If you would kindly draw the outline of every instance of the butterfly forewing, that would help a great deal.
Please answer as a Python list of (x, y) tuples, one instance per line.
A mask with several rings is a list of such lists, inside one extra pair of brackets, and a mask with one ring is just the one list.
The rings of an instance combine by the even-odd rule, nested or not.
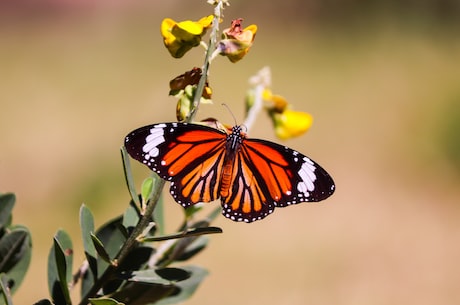
[(125, 145), (128, 152), (133, 158), (145, 164), (162, 178), (171, 181), (170, 191), (176, 201), (185, 207), (200, 202), (211, 202), (219, 197), (219, 183), (225, 152), (225, 145), (226, 133), (209, 127), (194, 124), (176, 123), (166, 123), (147, 126), (138, 129), (129, 134), (125, 140)]
[[(333, 194), (335, 187), (333, 180), (327, 172), (319, 165), (304, 155), (285, 146), (263, 140), (249, 139), (246, 143), (246, 147), (251, 148), (255, 151), (258, 149), (261, 154), (268, 150), (268, 146), (280, 154), (281, 158), (271, 156), (267, 154), (263, 157), (270, 162), (270, 167), (277, 169), (272, 174), (262, 175), (265, 181), (269, 177), (277, 182), (275, 188), (279, 187), (279, 193), (282, 194), (281, 198), (272, 197), (276, 206), (281, 207), (302, 202), (315, 202), (323, 200)], [(281, 160), (282, 159), (286, 160), (287, 165), (285, 168)], [(257, 148), (255, 143), (263, 144)], [(261, 147), (267, 147), (262, 150)]]

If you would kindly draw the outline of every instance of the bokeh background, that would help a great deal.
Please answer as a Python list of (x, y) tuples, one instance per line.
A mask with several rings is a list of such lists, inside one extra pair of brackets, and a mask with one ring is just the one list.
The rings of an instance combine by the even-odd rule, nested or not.
[[(234, 119), (220, 103), (228, 103), (238, 121), (242, 123), (244, 115), (243, 99), (249, 77), (268, 64), (272, 68), (273, 90), (289, 99), (295, 109), (311, 112), (316, 120), (309, 134), (284, 143), (303, 152), (324, 166), (336, 180), (337, 192), (322, 204), (305, 204), (278, 210), (264, 221), (249, 224), (234, 223), (221, 217), (214, 224), (223, 227), (224, 234), (211, 236), (210, 247), (191, 262), (209, 268), (210, 274), (188, 304), (460, 304), (460, 2), (453, 0), (394, 1), (332, 0), (326, 1), (312, 0), (254, 1), (233, 0), (225, 13), (224, 27), (239, 16), (259, 26), (255, 44), (246, 58), (234, 65), (222, 56), (213, 63), (211, 75), (215, 106), (202, 106), (198, 117), (212, 116), (232, 125)], [(164, 17), (195, 20), (213, 12), (204, 0), (136, 1), (42, 0), (42, 1), (0, 1), (0, 192), (16, 192), (18, 200), (14, 212), (14, 222), (28, 226), (33, 234), (33, 258), (26, 280), (14, 298), (16, 304), (29, 304), (48, 296), (46, 281), (46, 260), (55, 230), (62, 227), (73, 236), (77, 266), (83, 259), (78, 222), (79, 206), (85, 202), (94, 213), (98, 225), (123, 212), (129, 197), (124, 181), (119, 149), (127, 132), (142, 125), (175, 119), (175, 100), (168, 95), (168, 80), (203, 62), (202, 49), (193, 50), (181, 60), (172, 59), (164, 48), (159, 33), (159, 25)], [(250, 136), (275, 140), (268, 117), (261, 114)], [(166, 196), (169, 230), (173, 230), (180, 220), (181, 209)], [(148, 173), (147, 169), (134, 165), (139, 184)]]

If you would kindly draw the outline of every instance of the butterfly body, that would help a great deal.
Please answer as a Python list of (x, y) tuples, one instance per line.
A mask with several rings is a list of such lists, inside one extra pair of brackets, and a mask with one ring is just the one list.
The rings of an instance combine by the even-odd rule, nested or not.
[(185, 208), (200, 202), (209, 202), (221, 198), (224, 216), (233, 220), (249, 222), (259, 220), (272, 213), (275, 207), (283, 207), (302, 202), (323, 200), (331, 195), (335, 189), (334, 182), (327, 172), (307, 157), (292, 149), (269, 141), (247, 138), (240, 125), (234, 126), (231, 133), (203, 125), (182, 123), (164, 123), (142, 127), (130, 133), (125, 140), (126, 149), (133, 158), (145, 164), (162, 178), (171, 182), (170, 192), (175, 200)]
[(224, 160), (224, 165), (220, 182), (220, 194), (221, 198), (225, 198), (228, 196), (231, 185), (232, 180), (232, 176), (234, 168), (233, 163), (234, 165), (235, 156), (238, 152), (245, 136), (242, 131), (241, 126), (236, 126), (232, 129), (232, 133), (226, 137), (226, 152)]

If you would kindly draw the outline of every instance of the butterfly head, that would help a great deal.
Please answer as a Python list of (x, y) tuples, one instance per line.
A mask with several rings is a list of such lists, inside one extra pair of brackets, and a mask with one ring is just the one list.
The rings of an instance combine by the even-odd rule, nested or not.
[(236, 125), (232, 127), (232, 131), (231, 132), (227, 137), (227, 148), (233, 150), (237, 150), (237, 149), (241, 144), (246, 136), (245, 132), (243, 131), (244, 127), (240, 125)]

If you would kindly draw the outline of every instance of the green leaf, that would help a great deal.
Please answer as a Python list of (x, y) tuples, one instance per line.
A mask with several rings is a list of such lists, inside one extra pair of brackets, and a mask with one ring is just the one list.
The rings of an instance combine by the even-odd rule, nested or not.
[(137, 246), (131, 250), (127, 255), (125, 259), (119, 264), (119, 270), (129, 271), (138, 270), (142, 269), (144, 265), (148, 262), (154, 250), (152, 247), (146, 246)]
[(112, 297), (117, 300), (125, 303), (130, 305), (134, 305), (157, 304), (155, 303), (173, 293), (178, 289), (173, 285), (165, 285), (149, 284), (141, 282), (128, 282), (122, 289), (114, 293)]
[(73, 250), (72, 243), (69, 235), (64, 230), (59, 230), (56, 234), (53, 240), (53, 245), (51, 248), (48, 259), (48, 285), (54, 304), (70, 304), (70, 298), (67, 284), (72, 280), (72, 272)]
[(162, 305), (173, 304), (181, 302), (191, 297), (196, 290), (199, 285), (203, 280), (205, 276), (209, 273), (204, 269), (200, 267), (196, 266), (185, 266), (180, 269), (182, 269), (190, 273), (190, 277), (182, 281), (176, 282), (175, 285), (178, 289), (176, 289), (174, 293), (169, 296), (158, 301), (155, 305)]
[(152, 269), (147, 269), (149, 270), (144, 270), (136, 271), (132, 272), (129, 278), (129, 281), (147, 283), (153, 284), (170, 285), (171, 281), (164, 279), (160, 276)]
[(105, 262), (110, 264), (111, 262), (110, 256), (109, 255), (101, 241), (99, 240), (97, 236), (92, 233), (90, 233), (90, 236), (92, 240), (94, 246), (100, 258), (104, 260)]
[(67, 276), (68, 272), (68, 261), (66, 257), (72, 255), (66, 250), (62, 247), (57, 237), (55, 237), (53, 245), (55, 257), (56, 267), (58, 280), (60, 287), (62, 293), (66, 304), (71, 304), (70, 293), (68, 287), (69, 280)]
[(80, 293), (81, 298), (83, 298), (88, 295), (88, 294), (93, 287), (95, 283), (95, 279), (93, 273), (88, 271), (84, 273), (86, 274), (82, 274), (81, 280), (81, 284)]
[(203, 250), (207, 245), (209, 241), (209, 238), (205, 236), (200, 236), (191, 243), (190, 244), (186, 246), (182, 253), (175, 258), (176, 261), (184, 261), (189, 259), (197, 254)]
[(160, 269), (150, 269), (131, 272), (129, 277), (129, 281), (140, 282), (154, 284), (169, 285), (176, 281), (181, 281), (186, 279), (190, 277), (190, 273), (182, 269), (176, 268), (164, 268)]
[(190, 219), (193, 215), (201, 210), (202, 210), (203, 206), (201, 205), (193, 205), (184, 209), (184, 211), (186, 219)]
[(115, 300), (115, 299), (103, 297), (101, 298), (93, 298), (89, 299), (90, 303), (93, 305), (124, 305), (124, 303), (121, 303)]
[(149, 237), (144, 238), (142, 242), (147, 242), (162, 241), (166, 240), (182, 238), (196, 236), (207, 234), (223, 233), (221, 232), (223, 232), (221, 228), (217, 227), (202, 227), (204, 228), (199, 228), (191, 229), (185, 232), (181, 232), (179, 233), (161, 236)]
[(123, 218), (122, 216), (118, 216), (108, 222), (102, 226), (96, 231), (96, 235), (99, 240), (105, 245), (105, 248), (110, 257), (115, 257), (118, 253), (122, 246), (126, 240), (125, 234), (120, 230), (123, 226), (122, 224)]
[(219, 205), (208, 215), (207, 219), (209, 223), (210, 222), (212, 221), (222, 213), (222, 209), (220, 205)]
[(14, 230), (4, 235), (0, 240), (0, 272), (8, 272), (21, 258), (24, 252), (21, 251), (28, 236), (28, 232), (24, 230)]
[(147, 202), (149, 202), (153, 193), (153, 191), (154, 181), (152, 177), (148, 177), (143, 181), (141, 189), (141, 194), (142, 202), (143, 206), (147, 204)]
[[(100, 241), (103, 245), (109, 257), (116, 257), (122, 246), (126, 240), (125, 234), (120, 230), (123, 226), (122, 225), (123, 216), (119, 216), (113, 219), (112, 219), (103, 225), (98, 229), (95, 234)], [(103, 274), (107, 267), (108, 267), (108, 263), (100, 257), (98, 257), (98, 274)]]
[(123, 220), (122, 224), (124, 228), (126, 228), (130, 233), (135, 226), (136, 226), (140, 219), (138, 211), (133, 205), (129, 205), (125, 212), (123, 216)]
[(132, 173), (129, 156), (125, 147), (123, 145), (121, 148), (121, 152), (124, 171), (126, 182), (132, 199), (135, 204), (140, 207), (141, 206), (139, 200), (135, 186), (135, 183), (133, 178)]
[(67, 232), (63, 230), (59, 230), (54, 238), (58, 241), (65, 256), (66, 268), (66, 275), (65, 279), (69, 284), (72, 280), (73, 256), (73, 246), (72, 241), (70, 236)]
[(0, 272), (4, 272), (6, 273), (10, 283), (12, 283), (11, 292), (12, 294), (18, 289), (24, 278), (30, 264), (32, 249), (31, 238), (29, 230), (26, 227), (17, 225), (9, 228), (10, 232), (4, 235), (0, 240)]
[(2, 296), (3, 301), (2, 304), (11, 305), (13, 305), (13, 303), (9, 286), (8, 282), (9, 280), (5, 273), (1, 273), (0, 276), (0, 287), (1, 291), (0, 292)]
[(0, 197), (0, 230), (9, 225), (10, 225), (12, 216), (11, 215), (16, 199), (15, 194), (9, 193), (5, 193), (7, 194), (1, 194)]
[(97, 278), (97, 252), (93, 243), (91, 235), (95, 231), (94, 226), (94, 219), (91, 211), (86, 205), (82, 204), (80, 211), (80, 224), (84, 249), (86, 258), (88, 262), (90, 269), (93, 274), (94, 278)]

